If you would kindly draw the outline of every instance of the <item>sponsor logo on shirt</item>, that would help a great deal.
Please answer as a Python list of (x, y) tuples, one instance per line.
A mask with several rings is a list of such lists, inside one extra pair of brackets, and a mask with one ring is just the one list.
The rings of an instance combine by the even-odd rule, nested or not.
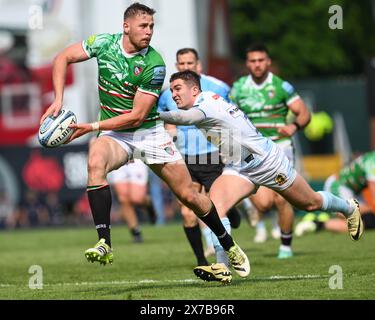
[(95, 33), (94, 35), (92, 35), (88, 38), (87, 42), (88, 46), (92, 46), (92, 45), (94, 42), (96, 38), (96, 37)]
[(145, 62), (142, 60), (136, 60), (138, 61), (134, 61), (134, 63), (142, 66), (146, 66)]
[(289, 82), (285, 81), (284, 81), (282, 85), (282, 88), (289, 94), (295, 93), (294, 92), (294, 88)]
[(161, 85), (163, 84), (166, 73), (166, 69), (165, 66), (161, 66), (159, 67), (155, 67), (153, 70), (153, 76), (151, 82), (152, 85)]

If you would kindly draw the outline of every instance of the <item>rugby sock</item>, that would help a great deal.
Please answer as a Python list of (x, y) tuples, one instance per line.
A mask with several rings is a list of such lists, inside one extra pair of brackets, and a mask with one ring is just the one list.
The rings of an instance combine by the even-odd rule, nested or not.
[(291, 246), (293, 236), (293, 232), (292, 231), (290, 232), (285, 232), (281, 231), (281, 244), (285, 246)]
[(249, 198), (246, 198), (242, 200), (242, 203), (245, 209), (248, 210), (254, 208), (253, 204), (252, 203)]
[(239, 211), (236, 207), (232, 207), (227, 213), (227, 216), (230, 222), (231, 226), (231, 227), (235, 229), (239, 227), (241, 223), (241, 216)]
[(130, 230), (130, 231), (133, 236), (137, 236), (141, 235), (141, 232), (138, 226), (133, 228)]
[[(214, 245), (216, 255), (216, 259), (217, 263), (224, 263), (228, 268), (230, 267), (229, 260), (228, 256), (221, 245), (217, 237), (212, 233), (211, 232), (212, 240), (212, 241)], [(229, 235), (230, 233), (231, 235), (231, 226), (230, 222), (228, 218), (222, 218), (221, 221), (225, 228)]]
[(256, 229), (257, 231), (259, 230), (266, 229), (265, 222), (261, 220), (259, 221), (258, 221), (256, 225)]
[(133, 238), (133, 240), (135, 243), (139, 243), (143, 242), (142, 234), (141, 231), (137, 225), (136, 227), (135, 227), (131, 229), (130, 228), (130, 232)]
[(325, 226), (325, 222), (320, 221), (316, 220), (314, 221), (313, 221), (316, 225), (316, 232), (323, 230), (324, 230)]
[(155, 224), (157, 219), (157, 215), (152, 201), (150, 197), (148, 197), (145, 206), (151, 224)]
[(349, 203), (348, 201), (338, 197), (328, 192), (324, 191), (318, 191), (318, 192), (322, 197), (323, 201), (322, 208), (320, 208), (324, 211), (333, 212), (340, 212), (344, 214), (347, 217), (353, 213), (354, 209)]
[(204, 265), (209, 265), (204, 255), (202, 239), (201, 238), (201, 233), (199, 225), (197, 224), (196, 226), (192, 227), (184, 227), (184, 230), (188, 240), (190, 244), (197, 259), (197, 262), (199, 266)]
[(109, 185), (102, 185), (98, 186), (87, 186), (88, 198), (92, 214), (97, 231), (99, 239), (104, 238), (107, 245), (111, 247), (110, 232), (111, 225), (110, 224), (110, 213), (112, 201), (111, 193)]
[(204, 216), (199, 218), (212, 230), (212, 231), (217, 237), (218, 238), (220, 243), (225, 250), (228, 251), (234, 244), (233, 240), (229, 233), (226, 230), (221, 221), (219, 217), (216, 209), (213, 203), (212, 204), (211, 210)]
[(213, 244), (211, 235), (212, 231), (206, 226), (205, 225), (202, 229), (203, 234), (205, 241), (206, 247), (213, 247)]

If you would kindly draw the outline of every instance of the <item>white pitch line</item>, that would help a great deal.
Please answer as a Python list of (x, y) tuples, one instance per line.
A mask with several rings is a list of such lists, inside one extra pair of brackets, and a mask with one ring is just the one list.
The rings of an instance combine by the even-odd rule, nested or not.
[[(184, 284), (193, 283), (200, 283), (203, 281), (198, 279), (162, 280), (159, 280), (146, 279), (137, 281), (123, 280), (107, 281), (85, 282), (51, 283), (43, 284), (43, 286), (47, 286), (51, 287), (56, 286), (88, 286), (99, 285), (103, 286), (110, 285), (140, 285), (145, 284), (176, 283), (180, 283)], [(285, 280), (308, 279), (312, 279), (327, 278), (329, 275), (290, 275), (288, 276), (276, 275), (274, 276), (265, 277), (259, 276), (254, 276), (247, 279), (249, 280), (253, 279), (256, 280)], [(20, 285), (12, 284), (8, 284), (0, 283), (0, 288), (5, 287), (15, 287)]]

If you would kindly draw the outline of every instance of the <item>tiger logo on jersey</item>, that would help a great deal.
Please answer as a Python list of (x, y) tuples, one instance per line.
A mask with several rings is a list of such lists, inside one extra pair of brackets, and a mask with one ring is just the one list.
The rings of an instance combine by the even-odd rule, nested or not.
[(276, 183), (280, 186), (281, 186), (286, 183), (287, 179), (286, 175), (282, 173), (278, 173), (275, 179), (274, 179)]
[(143, 70), (141, 67), (137, 66), (135, 66), (133, 70), (134, 73), (137, 77)]
[(170, 155), (174, 155), (174, 150), (170, 147), (165, 147), (164, 149), (166, 153), (168, 153)]

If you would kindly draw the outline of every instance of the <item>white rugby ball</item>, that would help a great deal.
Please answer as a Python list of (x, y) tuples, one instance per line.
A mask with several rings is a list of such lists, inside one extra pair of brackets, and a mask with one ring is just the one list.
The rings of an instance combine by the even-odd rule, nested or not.
[(39, 142), (43, 147), (50, 148), (58, 147), (68, 140), (74, 131), (74, 129), (69, 128), (69, 125), (77, 122), (76, 116), (72, 111), (65, 109), (61, 109), (57, 117), (50, 116), (46, 118), (40, 126), (38, 136)]

